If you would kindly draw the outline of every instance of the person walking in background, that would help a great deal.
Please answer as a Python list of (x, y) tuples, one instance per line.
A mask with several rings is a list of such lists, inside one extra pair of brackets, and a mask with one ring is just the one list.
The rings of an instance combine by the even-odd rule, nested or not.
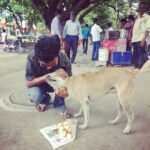
[(127, 31), (127, 46), (126, 50), (129, 51), (133, 50), (132, 49), (131, 38), (132, 38), (133, 28), (135, 20), (133, 15), (129, 15), (127, 18), (127, 25), (126, 23), (125, 27)]
[(56, 13), (56, 15), (53, 19), (51, 25), (51, 31), (50, 35), (56, 35), (54, 34), (58, 35), (61, 41), (61, 43), (63, 38), (62, 37), (62, 32), (63, 30), (61, 20), (62, 22), (62, 14), (61, 10), (57, 10)]
[(3, 27), (1, 35), (3, 46), (3, 48), (6, 48), (7, 46), (7, 34), (5, 29)]
[[(36, 104), (36, 109), (41, 112), (45, 110), (47, 106), (53, 103), (53, 107), (58, 108), (59, 108), (61, 116), (64, 118), (70, 117), (70, 114), (69, 114), (65, 105), (64, 99), (63, 96), (65, 95), (55, 95), (53, 87), (49, 85), (46, 81), (46, 76), (58, 72), (58, 74), (62, 76), (63, 77), (72, 75), (71, 64), (69, 59), (65, 54), (60, 51), (60, 40), (57, 34), (50, 37), (46, 36), (40, 37), (38, 41), (36, 43), (33, 51), (28, 55), (27, 60), (25, 73), (27, 90), (27, 94), (30, 101)], [(56, 71), (61, 68), (65, 71)]]
[(148, 58), (148, 56), (146, 54), (146, 40), (150, 31), (150, 16), (147, 14), (146, 13), (149, 9), (150, 6), (149, 5), (147, 2), (142, 2), (142, 0), (139, 4), (139, 6), (137, 10), (139, 14), (139, 15), (134, 24), (133, 29), (132, 39), (133, 51), (133, 63), (136, 69), (137, 68), (141, 68)]
[(96, 18), (94, 18), (93, 21), (94, 24), (91, 29), (91, 33), (93, 44), (93, 45), (92, 60), (95, 61), (93, 60), (98, 60), (98, 53), (100, 52), (98, 52), (101, 45), (101, 40), (100, 42), (101, 36), (101, 34), (102, 30), (100, 26), (98, 24), (98, 19)]
[(87, 54), (88, 46), (88, 39), (90, 35), (90, 27), (89, 29), (88, 24), (84, 24), (86, 25), (82, 28), (82, 32), (83, 40), (82, 38), (83, 49), (83, 53), (86, 54)]
[[(77, 55), (78, 41), (80, 39), (82, 39), (82, 33), (80, 24), (76, 19), (76, 14), (75, 12), (71, 12), (70, 15), (70, 20), (67, 21), (64, 27), (63, 33), (63, 37), (66, 41), (66, 53), (69, 58), (70, 60), (71, 58), (71, 63), (75, 63), (76, 53)], [(72, 48), (72, 56), (70, 56), (70, 51)]]
[(22, 36), (19, 30), (16, 30), (16, 37), (20, 44), (22, 44)]

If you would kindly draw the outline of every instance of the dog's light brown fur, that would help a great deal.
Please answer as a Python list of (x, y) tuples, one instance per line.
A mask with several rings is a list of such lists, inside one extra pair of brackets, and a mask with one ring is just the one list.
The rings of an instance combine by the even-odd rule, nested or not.
[(77, 118), (81, 114), (83, 110), (84, 114), (84, 119), (85, 117), (84, 124), (83, 124), (79, 126), (81, 129), (85, 129), (87, 127), (89, 120), (89, 97), (93, 95), (98, 93), (101, 94), (105, 94), (109, 92), (112, 88), (115, 88), (118, 99), (117, 103), (118, 109), (118, 113), (115, 119), (108, 122), (111, 124), (116, 124), (120, 118), (121, 117), (122, 107), (126, 113), (128, 120), (127, 124), (124, 130), (123, 129), (123, 133), (127, 134), (130, 133), (132, 124), (133, 116), (130, 106), (131, 97), (136, 81), (137, 76), (141, 73), (144, 72), (150, 68), (150, 60), (145, 63), (145, 64), (141, 70), (137, 70), (118, 67), (116, 67), (106, 68), (100, 71), (90, 73), (86, 73), (75, 75), (70, 77), (65, 80), (60, 77), (54, 75), (54, 74), (47, 79), (50, 81), (55, 80), (59, 85), (59, 89), (63, 88), (64, 86), (68, 91), (68, 95), (75, 98), (76, 99), (80, 102), (81, 106), (81, 107), (80, 111), (76, 114), (75, 115)]

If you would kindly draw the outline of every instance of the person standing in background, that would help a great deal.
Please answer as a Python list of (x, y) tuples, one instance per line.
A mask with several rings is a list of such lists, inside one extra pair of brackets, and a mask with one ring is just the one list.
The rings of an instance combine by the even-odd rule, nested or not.
[(112, 23), (110, 22), (108, 22), (105, 27), (105, 30), (108, 31), (113, 31), (114, 30), (112, 26)]
[(148, 57), (146, 54), (146, 40), (150, 31), (150, 16), (147, 14), (145, 13), (148, 11), (150, 7), (148, 3), (147, 2), (143, 2), (141, 1), (137, 10), (137, 11), (139, 14), (139, 15), (134, 24), (132, 37), (133, 53), (133, 63), (136, 69), (137, 68), (141, 68), (146, 61), (147, 61)]
[(82, 30), (83, 42), (82, 40), (83, 44), (82, 42), (83, 46), (83, 53), (86, 54), (87, 54), (88, 46), (88, 39), (90, 35), (90, 27), (89, 29), (88, 24), (84, 24), (86, 25), (82, 28)]
[(101, 28), (98, 24), (98, 19), (96, 18), (94, 18), (93, 21), (94, 24), (91, 29), (91, 33), (93, 44), (93, 45), (92, 60), (95, 61), (93, 60), (98, 60), (98, 52), (101, 45), (101, 41), (100, 41), (102, 29)]
[(133, 15), (129, 15), (127, 19), (128, 21), (126, 25), (125, 26), (125, 27), (127, 31), (127, 46), (126, 50), (129, 51), (133, 50), (132, 49), (131, 39), (132, 37), (133, 28), (135, 20)]
[(127, 22), (126, 18), (122, 18), (119, 22), (120, 36), (121, 39), (126, 39), (127, 33), (126, 26)]
[(7, 46), (7, 34), (5, 29), (3, 27), (1, 35), (3, 46), (3, 48), (6, 48)]
[(61, 10), (57, 10), (56, 13), (56, 15), (53, 19), (51, 25), (51, 33), (49, 34), (54, 35), (58, 35), (62, 43), (62, 38), (63, 40), (62, 35), (62, 30), (63, 32), (62, 26), (62, 22), (61, 24), (62, 18), (62, 14)]
[(113, 23), (109, 22), (107, 23), (106, 23), (104, 31), (105, 36), (104, 34), (104, 38), (107, 39), (109, 38), (109, 31), (113, 31), (114, 30), (112, 26), (112, 24)]
[[(63, 33), (63, 37), (66, 41), (66, 53), (69, 58), (70, 60), (71, 58), (71, 63), (75, 63), (76, 53), (77, 55), (78, 42), (79, 38), (80, 40), (82, 39), (82, 35), (80, 23), (76, 20), (76, 14), (75, 12), (71, 12), (70, 15), (70, 20), (67, 21), (64, 27)], [(70, 51), (72, 48), (72, 57), (70, 57)]]

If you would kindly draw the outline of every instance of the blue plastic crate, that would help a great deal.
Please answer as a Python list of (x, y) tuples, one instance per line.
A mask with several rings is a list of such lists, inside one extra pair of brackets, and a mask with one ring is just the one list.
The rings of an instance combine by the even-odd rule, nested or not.
[(130, 65), (132, 60), (132, 52), (112, 52), (111, 55), (111, 64), (118, 65)]

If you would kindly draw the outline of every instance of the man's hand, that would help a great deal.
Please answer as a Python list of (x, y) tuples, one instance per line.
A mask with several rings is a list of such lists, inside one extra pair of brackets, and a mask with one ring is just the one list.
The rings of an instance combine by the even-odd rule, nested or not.
[(143, 49), (146, 45), (146, 42), (144, 40), (142, 41), (141, 41), (140, 45)]
[(65, 97), (64, 98), (68, 96), (68, 91), (66, 87), (63, 87), (59, 88), (55, 90), (55, 94), (61, 97)]

